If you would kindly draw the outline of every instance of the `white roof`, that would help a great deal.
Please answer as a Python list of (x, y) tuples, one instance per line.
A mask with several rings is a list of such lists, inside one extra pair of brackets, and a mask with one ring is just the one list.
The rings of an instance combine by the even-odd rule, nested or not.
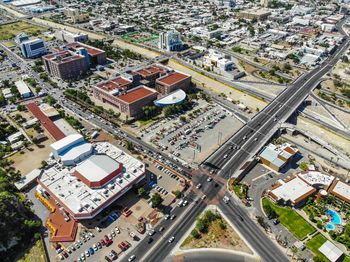
[(17, 89), (21, 95), (31, 93), (31, 91), (27, 84), (22, 80), (17, 81), (15, 83), (15, 87), (16, 85)]
[(51, 148), (57, 151), (58, 151), (61, 149), (71, 145), (80, 141), (82, 141), (83, 137), (81, 134), (74, 134), (67, 136), (59, 140), (52, 144), (51, 143)]
[(336, 262), (342, 255), (344, 253), (331, 242), (328, 239), (319, 249), (320, 252), (328, 258), (331, 262)]
[(117, 169), (119, 168), (119, 163), (110, 157), (106, 155), (92, 155), (87, 159), (77, 166), (75, 169), (78, 172), (91, 182), (96, 181), (100, 181)]
[(176, 104), (181, 102), (186, 98), (186, 94), (183, 90), (179, 89), (175, 91), (153, 102), (157, 105), (167, 105)]
[(16, 0), (18, 1), (13, 1), (11, 4), (14, 6), (19, 7), (21, 6), (32, 5), (41, 3), (41, 0)]
[(15, 186), (16, 186), (18, 190), (22, 190), (22, 189), (33, 181), (42, 173), (42, 170), (38, 169), (35, 169), (20, 179), (19, 181), (15, 182)]
[(297, 174), (299, 175), (298, 176), (311, 185), (324, 185), (328, 187), (333, 181), (335, 176), (324, 174), (318, 171), (307, 171), (309, 172)]
[(277, 181), (282, 184), (282, 185), (271, 191), (275, 196), (286, 201), (289, 200), (293, 202), (293, 203), (300, 197), (314, 190), (314, 188), (308, 184), (298, 177), (296, 177), (291, 180), (287, 182), (285, 182), (282, 180)]
[(80, 181), (73, 175), (74, 169), (67, 168), (58, 162), (52, 167), (44, 171), (44, 172), (40, 178), (40, 183), (51, 191), (58, 200), (66, 206), (75, 214), (87, 214), (79, 219), (90, 218), (92, 217), (86, 213), (90, 213), (101, 206), (116, 199), (124, 193), (131, 188), (132, 184), (138, 182), (142, 179), (145, 173), (145, 165), (140, 161), (132, 156), (127, 154), (112, 144), (105, 142), (94, 143), (97, 154), (102, 155), (104, 154), (116, 161), (123, 164), (123, 171), (117, 177), (112, 180), (104, 187), (95, 189), (89, 187), (81, 181)]
[(336, 184), (332, 190), (335, 193), (346, 198), (349, 203), (350, 201), (350, 186), (347, 184), (339, 180)]
[(61, 154), (59, 154), (62, 161), (74, 161), (78, 159), (87, 156), (91, 151), (92, 153), (92, 144), (84, 142), (82, 142), (82, 144), (77, 145), (70, 149), (66, 151), (65, 151)]

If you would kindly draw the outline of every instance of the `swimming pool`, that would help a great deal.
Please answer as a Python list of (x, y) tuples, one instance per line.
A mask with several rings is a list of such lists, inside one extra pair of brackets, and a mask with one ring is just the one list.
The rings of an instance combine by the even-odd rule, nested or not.
[(326, 226), (327, 230), (331, 231), (335, 229), (335, 228), (334, 224), (331, 223), (327, 223)]
[(341, 220), (340, 215), (336, 212), (330, 209), (329, 208), (326, 212), (326, 214), (330, 215), (331, 217), (331, 222), (334, 224), (339, 225), (341, 224)]

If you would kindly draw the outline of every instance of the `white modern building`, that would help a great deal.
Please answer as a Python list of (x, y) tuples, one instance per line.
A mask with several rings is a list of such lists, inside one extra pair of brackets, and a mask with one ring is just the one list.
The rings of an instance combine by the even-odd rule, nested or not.
[(20, 80), (15, 82), (15, 85), (18, 91), (23, 99), (31, 97), (33, 94), (29, 87), (28, 86), (23, 80)]
[(52, 151), (53, 157), (57, 160), (61, 161), (64, 166), (72, 166), (86, 158), (93, 152), (93, 148), (91, 144), (85, 141), (82, 135), (78, 134), (72, 134), (62, 139), (57, 141), (50, 146)]
[(159, 38), (159, 49), (169, 51), (167, 52), (175, 51), (179, 51), (182, 49), (183, 45), (183, 43), (181, 39), (181, 35), (179, 32), (174, 30), (175, 31), (162, 32), (160, 33)]
[(84, 42), (88, 40), (88, 35), (84, 33), (76, 33), (78, 34), (73, 33), (63, 30), (58, 30), (60, 31), (56, 31), (55, 34), (56, 39), (70, 43), (77, 42)]
[(234, 63), (230, 60), (225, 57), (225, 55), (215, 50), (211, 49), (208, 49), (209, 53), (206, 55), (205, 55), (203, 59), (204, 66), (211, 67), (216, 67), (221, 70), (226, 71), (231, 71), (233, 68)]
[(34, 58), (39, 57), (47, 53), (47, 49), (46, 48), (45, 43), (42, 39), (38, 38), (36, 39), (28, 40), (24, 41), (20, 44), (20, 48), (23, 56), (26, 58)]

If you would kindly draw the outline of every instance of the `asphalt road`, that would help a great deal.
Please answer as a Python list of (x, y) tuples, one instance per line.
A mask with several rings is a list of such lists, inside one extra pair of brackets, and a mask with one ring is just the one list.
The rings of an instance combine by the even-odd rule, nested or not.
[(286, 89), (278, 96), (266, 107), (237, 132), (221, 147), (204, 162), (204, 165), (214, 172), (218, 172), (222, 176), (227, 178), (233, 175), (251, 156), (255, 155), (273, 133), (271, 130), (276, 130), (281, 123), (287, 120), (290, 116), (317, 85), (318, 81), (334, 66), (346, 50), (349, 45), (349, 40), (347, 37), (332, 56), (326, 59), (324, 63), (307, 74), (296, 80), (293, 85)]

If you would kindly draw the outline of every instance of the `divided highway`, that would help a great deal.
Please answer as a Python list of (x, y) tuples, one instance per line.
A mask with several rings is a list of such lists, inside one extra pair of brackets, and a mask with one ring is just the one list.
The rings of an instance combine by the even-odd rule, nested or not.
[(336, 52), (327, 59), (324, 63), (307, 74), (300, 77), (293, 85), (286, 89), (278, 96), (266, 107), (237, 132), (221, 147), (202, 164), (214, 172), (219, 172), (221, 176), (227, 178), (232, 176), (250, 157), (255, 155), (257, 152), (277, 129), (280, 124), (287, 120), (316, 86), (318, 82), (337, 62), (349, 46), (349, 39), (348, 38), (337, 48)]

